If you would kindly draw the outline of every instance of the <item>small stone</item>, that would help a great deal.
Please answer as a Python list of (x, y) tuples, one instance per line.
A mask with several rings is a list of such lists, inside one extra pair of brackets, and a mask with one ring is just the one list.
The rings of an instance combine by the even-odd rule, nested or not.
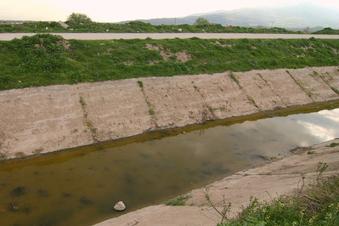
[(117, 211), (124, 211), (126, 208), (126, 206), (123, 201), (121, 201), (117, 202), (114, 206), (114, 210)]

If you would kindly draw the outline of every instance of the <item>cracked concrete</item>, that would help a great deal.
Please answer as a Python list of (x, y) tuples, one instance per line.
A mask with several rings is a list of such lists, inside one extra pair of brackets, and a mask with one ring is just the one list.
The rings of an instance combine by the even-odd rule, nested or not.
[(317, 68), (265, 70), (257, 70), (246, 72), (183, 76), (145, 78), (80, 84), (74, 85), (62, 85), (1, 91), (0, 94), (0, 158), (11, 158), (49, 152), (137, 135), (148, 131), (179, 127), (202, 123), (208, 120), (224, 119), (232, 117), (249, 115), (260, 111), (273, 110), (293, 106), (339, 99), (338, 91), (339, 87), (339, 67), (321, 67)]
[(305, 185), (311, 183), (318, 176), (317, 167), (320, 162), (328, 164), (327, 171), (322, 175), (326, 176), (339, 174), (339, 146), (334, 147), (330, 147), (330, 144), (335, 143), (339, 144), (339, 139), (316, 145), (306, 150), (303, 148), (295, 154), (280, 160), (275, 161), (259, 167), (242, 171), (206, 186), (206, 187), (194, 190), (185, 195), (187, 199), (184, 206), (171, 206), (159, 205), (147, 207), (97, 224), (94, 226), (128, 226), (132, 225), (145, 226), (188, 226), (216, 226), (220, 221), (220, 217), (210, 205), (206, 198), (206, 192), (211, 201), (217, 208), (221, 208), (224, 202), (232, 204), (230, 213), (228, 217), (235, 217), (245, 207), (250, 203), (250, 199), (254, 197), (261, 201), (265, 201), (269, 202), (282, 195), (288, 195), (295, 192), (300, 188), (303, 176)]

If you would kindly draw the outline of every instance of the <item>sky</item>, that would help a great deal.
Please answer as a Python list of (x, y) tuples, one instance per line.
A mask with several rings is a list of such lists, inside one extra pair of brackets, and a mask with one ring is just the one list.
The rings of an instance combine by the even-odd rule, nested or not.
[(127, 20), (172, 17), (181, 17), (197, 13), (201, 13), (222, 10), (229, 10), (243, 8), (268, 7), (276, 7), (293, 5), (301, 3), (307, 3), (339, 9), (339, 0), (0, 0), (0, 19), (15, 20), (60, 20), (65, 21), (68, 15), (74, 12), (84, 13), (89, 16), (92, 20), (100, 22), (115, 22)]

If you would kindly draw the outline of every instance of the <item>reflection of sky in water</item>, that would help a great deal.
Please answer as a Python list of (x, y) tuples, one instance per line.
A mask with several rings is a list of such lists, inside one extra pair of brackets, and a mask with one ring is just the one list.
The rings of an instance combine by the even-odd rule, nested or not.
[(339, 123), (339, 109), (335, 109), (330, 111), (328, 110), (324, 110), (319, 112), (318, 114), (323, 116), (328, 119), (332, 120), (337, 123)]
[[(319, 139), (320, 142), (334, 139), (335, 138), (339, 137), (339, 109), (336, 109), (331, 111), (325, 110), (321, 111), (317, 113), (310, 114), (309, 117), (304, 118), (300, 119), (297, 120), (297, 123), (301, 125), (306, 129), (309, 134)], [(299, 117), (297, 116), (293, 116), (297, 118)]]
[(186, 146), (185, 150), (189, 150), (195, 155), (199, 156), (211, 154), (211, 151), (220, 152), (227, 149), (227, 152), (239, 152), (239, 154), (253, 152), (274, 156), (278, 153), (282, 154), (291, 149), (298, 146), (309, 146), (314, 144), (324, 142), (339, 137), (339, 109), (334, 110), (326, 110), (315, 113), (302, 114), (258, 120), (259, 121), (250, 121), (230, 126), (220, 126), (200, 131), (196, 131), (185, 135), (181, 135), (174, 138), (169, 138), (169, 141), (175, 139), (178, 145)]

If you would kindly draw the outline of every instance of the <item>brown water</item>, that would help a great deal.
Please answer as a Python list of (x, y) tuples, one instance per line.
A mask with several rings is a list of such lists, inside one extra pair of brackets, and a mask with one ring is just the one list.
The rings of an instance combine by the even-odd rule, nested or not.
[(124, 200), (130, 211), (150, 204), (161, 203), (170, 198), (231, 174), (237, 171), (265, 162), (267, 157), (274, 157), (288, 154), (290, 149), (299, 146), (307, 146), (339, 137), (339, 109), (317, 112), (243, 122), (227, 126), (216, 126), (173, 136), (117, 145), (110, 144), (87, 147), (65, 153), (51, 154), (39, 158), (20, 161), (4, 162), (0, 165), (0, 225), (43, 226), (61, 225), (66, 226), (91, 225), (107, 218), (117, 216), (112, 209), (113, 203), (119, 200)]

